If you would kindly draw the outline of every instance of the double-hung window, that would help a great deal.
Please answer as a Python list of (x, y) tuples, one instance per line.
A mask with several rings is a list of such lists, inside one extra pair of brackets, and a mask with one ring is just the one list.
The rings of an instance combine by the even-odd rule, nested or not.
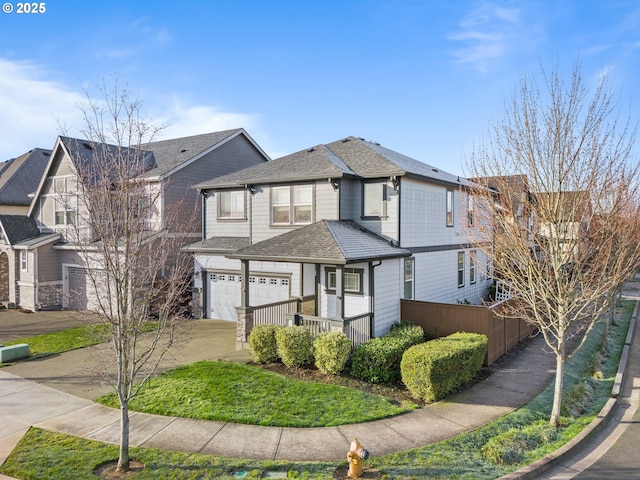
[(474, 198), (472, 194), (468, 193), (467, 199), (468, 205), (467, 213), (468, 223), (469, 227), (474, 225)]
[(465, 283), (464, 267), (465, 261), (465, 253), (463, 252), (458, 252), (458, 287), (464, 287)]
[(75, 225), (77, 220), (77, 183), (75, 177), (70, 176), (66, 177), (55, 177), (53, 180), (54, 208), (54, 222), (56, 226)]
[(28, 269), (28, 255), (26, 250), (21, 250), (20, 253), (20, 259), (21, 271), (27, 271)]
[(313, 213), (313, 185), (293, 185), (295, 186), (275, 187), (271, 187), (271, 220), (273, 225), (283, 225), (306, 224), (312, 223)]
[(386, 187), (385, 183), (379, 182), (372, 183), (368, 182), (363, 184), (363, 217), (369, 217), (380, 218), (386, 216)]
[[(344, 270), (344, 291), (347, 293), (363, 294), (362, 282), (364, 269), (346, 268)], [(337, 286), (337, 273), (335, 268), (326, 268), (326, 288), (331, 293), (335, 293)]]
[(414, 298), (414, 270), (415, 264), (414, 259), (410, 258), (405, 260), (404, 265), (404, 299), (410, 300)]
[(244, 189), (239, 191), (226, 191), (218, 193), (218, 218), (222, 219), (239, 220), (246, 219), (245, 208), (245, 193)]
[(477, 258), (476, 250), (471, 250), (470, 253), (469, 275), (469, 280), (470, 284), (475, 284), (476, 282), (476, 269), (477, 271), (476, 262), (476, 256)]
[(446, 226), (454, 226), (454, 191), (451, 189), (446, 189)]

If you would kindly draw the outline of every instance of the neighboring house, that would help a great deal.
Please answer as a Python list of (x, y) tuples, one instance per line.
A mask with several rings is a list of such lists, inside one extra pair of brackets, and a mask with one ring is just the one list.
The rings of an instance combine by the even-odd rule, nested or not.
[(49, 160), (51, 150), (39, 148), (35, 148), (18, 157), (8, 160), (0, 165), (0, 214), (19, 215), (27, 215), (28, 210), (31, 203), (31, 197), (37, 188), (45, 168)]
[[(12, 248), (26, 251), (19, 264), (14, 266), (17, 286), (14, 302), (25, 308), (36, 310), (50, 308), (91, 309), (95, 303), (95, 293), (90, 289), (83, 257), (79, 252), (87, 245), (75, 245), (73, 237), (83, 217), (78, 214), (78, 163), (91, 162), (100, 159), (99, 149), (117, 149), (112, 145), (95, 144), (79, 139), (58, 137), (28, 212), (29, 221), (37, 225), (38, 235), (17, 244)], [(160, 201), (155, 205), (154, 218), (149, 220), (149, 228), (172, 228), (163, 224), (165, 210), (178, 203), (184, 210), (184, 217), (190, 217), (201, 207), (191, 186), (203, 178), (225, 174), (241, 168), (266, 162), (270, 159), (242, 128), (226, 131), (154, 142), (145, 147), (145, 170), (139, 177), (147, 183), (149, 189), (161, 192)], [(194, 228), (193, 236), (199, 237), (201, 215), (197, 215), (198, 223)]]
[(486, 259), (467, 240), (467, 229), (474, 225), (473, 204), (467, 190), (470, 182), (376, 144), (352, 136), (326, 145), (321, 145), (196, 185), (202, 194), (205, 216), (203, 240), (187, 247), (195, 256), (195, 286), (200, 295), (204, 317), (238, 321), (238, 337), (242, 343), (253, 324), (258, 322), (256, 306), (296, 298), (305, 299), (305, 310), (314, 316), (342, 321), (355, 318), (367, 318), (370, 327), (369, 336), (382, 336), (400, 317), (400, 298), (450, 303), (461, 302), (480, 304), (491, 282), (486, 275)]
[(590, 222), (593, 213), (593, 208), (589, 191), (569, 191), (567, 192), (539, 192), (535, 194), (539, 219), (537, 243), (541, 246), (542, 252), (549, 251), (543, 244), (553, 243), (561, 246), (563, 253), (570, 257), (574, 249), (578, 247), (581, 238)]
[(35, 148), (24, 154), (0, 164), (0, 302), (4, 304), (15, 302), (17, 285), (16, 280), (16, 270), (22, 267), (27, 250), (22, 249), (24, 241), (39, 234), (34, 222), (26, 217), (33, 195), (49, 159), (51, 151), (40, 148)]

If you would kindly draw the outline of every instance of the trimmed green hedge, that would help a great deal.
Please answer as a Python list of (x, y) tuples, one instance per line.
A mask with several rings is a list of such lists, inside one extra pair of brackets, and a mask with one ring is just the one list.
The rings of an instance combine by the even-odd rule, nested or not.
[(277, 330), (275, 335), (279, 354), (283, 364), (290, 368), (300, 368), (312, 364), (314, 359), (313, 354), (313, 337), (309, 329), (303, 326), (294, 326), (290, 327), (284, 327)]
[(325, 332), (319, 334), (314, 341), (313, 348), (315, 360), (315, 365), (321, 373), (337, 375), (344, 369), (349, 357), (351, 350), (351, 342), (345, 333), (341, 332)]
[(401, 322), (394, 325), (388, 334), (382, 337), (373, 339), (357, 346), (353, 352), (351, 374), (355, 378), (372, 383), (398, 384), (401, 379), (400, 365), (403, 354), (409, 347), (424, 342), (424, 331), (420, 326), (407, 322)]
[(276, 334), (277, 330), (284, 327), (273, 324), (261, 324), (253, 327), (248, 338), (248, 342), (251, 349), (254, 362), (259, 363), (273, 363), (279, 361), (278, 346), (277, 348)]
[(413, 397), (419, 399), (430, 402), (440, 400), (474, 378), (483, 365), (487, 349), (488, 340), (485, 335), (466, 333), (455, 333), (448, 336), (410, 347), (404, 354), (401, 361), (401, 378)]

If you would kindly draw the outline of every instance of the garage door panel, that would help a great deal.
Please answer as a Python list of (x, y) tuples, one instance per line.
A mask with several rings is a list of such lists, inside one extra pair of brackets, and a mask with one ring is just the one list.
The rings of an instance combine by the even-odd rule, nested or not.
[[(212, 318), (231, 321), (236, 321), (236, 308), (241, 302), (241, 279), (240, 272), (232, 273), (210, 272), (208, 276), (207, 309), (207, 317)], [(271, 276), (251, 275), (249, 279), (249, 302), (252, 307), (289, 299), (290, 298), (289, 279)]]

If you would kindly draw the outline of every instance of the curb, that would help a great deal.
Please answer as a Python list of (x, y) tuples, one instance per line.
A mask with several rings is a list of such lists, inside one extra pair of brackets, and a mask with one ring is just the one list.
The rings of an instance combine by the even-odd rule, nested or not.
[(581, 443), (588, 439), (604, 427), (610, 419), (610, 415), (617, 403), (624, 377), (628, 356), (629, 347), (635, 330), (636, 319), (640, 308), (640, 301), (636, 301), (635, 307), (630, 322), (620, 361), (612, 390), (611, 396), (599, 413), (597, 417), (574, 438), (554, 452), (539, 460), (518, 470), (500, 477), (496, 480), (524, 480), (533, 479), (556, 465), (573, 454), (573, 450), (577, 448)]

